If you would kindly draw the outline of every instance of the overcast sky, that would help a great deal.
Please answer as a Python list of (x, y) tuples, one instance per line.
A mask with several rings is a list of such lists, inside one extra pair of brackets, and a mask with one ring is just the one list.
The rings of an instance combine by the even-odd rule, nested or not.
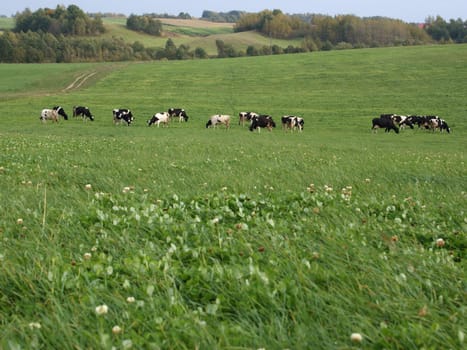
[(185, 12), (194, 17), (200, 17), (204, 10), (223, 12), (238, 10), (250, 12), (258, 12), (265, 9), (279, 9), (286, 13), (317, 13), (330, 15), (347, 14), (353, 14), (360, 17), (375, 16), (382, 16), (399, 19), (409, 22), (422, 22), (429, 16), (441, 15), (445, 20), (461, 18), (467, 21), (467, 0), (307, 0), (237, 0), (233, 1), (205, 0), (168, 0), (164, 1), (144, 0), (77, 0), (73, 1), (61, 0), (2, 0), (0, 7), (0, 14), (9, 16), (28, 8), (34, 11), (40, 8), (54, 8), (59, 4), (67, 6), (71, 4), (78, 5), (84, 12), (108, 12), (140, 15), (146, 13), (166, 13), (177, 16), (180, 12)]

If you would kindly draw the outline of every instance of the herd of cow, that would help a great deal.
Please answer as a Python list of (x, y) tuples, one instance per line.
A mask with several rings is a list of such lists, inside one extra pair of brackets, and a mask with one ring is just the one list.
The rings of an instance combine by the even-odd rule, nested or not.
[[(413, 115), (405, 116), (394, 114), (381, 114), (379, 118), (372, 119), (372, 130), (376, 132), (377, 128), (384, 128), (386, 133), (394, 130), (396, 134), (403, 128), (407, 126), (413, 129), (416, 124), (420, 128), (450, 132), (451, 130), (445, 120), (435, 116), (417, 116)], [(258, 130), (258, 132), (263, 128), (270, 130), (276, 127), (276, 124), (270, 115), (259, 114), (254, 112), (239, 112), (238, 124), (244, 126), (248, 122), (250, 131)], [(158, 125), (167, 126), (172, 119), (178, 119), (179, 122), (187, 122), (189, 118), (186, 112), (183, 108), (170, 108), (165, 112), (159, 112), (153, 115), (147, 122), (147, 126)], [(281, 117), (282, 128), (285, 130), (302, 131), (304, 127), (304, 121), (302, 117), (291, 115)], [(56, 106), (51, 109), (43, 109), (40, 118), (43, 122), (50, 120), (57, 123), (61, 115), (67, 121), (68, 116), (62, 106)], [(135, 119), (130, 109), (112, 109), (113, 120), (114, 124), (126, 123), (129, 127)], [(230, 128), (231, 119), (230, 115), (219, 114), (210, 116), (206, 124), (206, 128), (215, 128), (220, 125), (224, 125), (226, 129)], [(81, 117), (93, 121), (94, 117), (88, 107), (80, 106), (73, 106), (73, 117)]]
[[(249, 129), (251, 131), (258, 130), (258, 133), (263, 127), (270, 131), (277, 126), (271, 115), (263, 115), (253, 112), (239, 112), (239, 125), (244, 126), (247, 121), (250, 124)], [(156, 125), (159, 127), (160, 125), (167, 126), (171, 120), (175, 118), (182, 122), (187, 122), (189, 118), (186, 112), (183, 108), (169, 108), (167, 112), (159, 112), (153, 115), (147, 122), (148, 126)], [(51, 109), (43, 109), (41, 113), (40, 119), (43, 123), (49, 120), (53, 122), (58, 122), (60, 116), (68, 121), (68, 116), (62, 106), (56, 106)], [(113, 120), (114, 124), (118, 124), (125, 123), (129, 126), (133, 123), (135, 119), (130, 109), (122, 108), (112, 110)], [(304, 121), (301, 117), (289, 115), (281, 118), (283, 129), (290, 130), (295, 130), (302, 131), (304, 126)], [(210, 117), (206, 124), (206, 128), (215, 128), (220, 125), (224, 125), (226, 129), (230, 128), (230, 123), (231, 119), (230, 115), (217, 114)], [(94, 117), (88, 107), (80, 106), (73, 106), (73, 117), (81, 117), (85, 120), (89, 119), (94, 122)]]
[(428, 129), (434, 131), (437, 129), (442, 132), (443, 131), (450, 133), (451, 129), (450, 128), (444, 119), (442, 119), (437, 116), (425, 116), (413, 115), (405, 116), (394, 114), (381, 114), (379, 118), (374, 118), (372, 121), (372, 130), (376, 131), (379, 128), (384, 128), (385, 132), (389, 132), (393, 130), (397, 133), (399, 133), (400, 128), (403, 128), (407, 126), (413, 129), (416, 124), (420, 128)]

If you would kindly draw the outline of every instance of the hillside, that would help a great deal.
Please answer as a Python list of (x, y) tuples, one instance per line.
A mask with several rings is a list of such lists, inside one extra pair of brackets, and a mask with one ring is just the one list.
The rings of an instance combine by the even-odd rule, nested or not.
[(292, 40), (272, 39), (253, 31), (233, 33), (233, 23), (218, 23), (200, 20), (201, 19), (171, 19), (161, 18), (160, 20), (163, 24), (163, 30), (164, 32), (162, 37), (155, 37), (142, 33), (138, 33), (125, 28), (126, 18), (111, 18), (107, 17), (103, 19), (105, 27), (108, 31), (103, 35), (110, 38), (114, 36), (123, 38), (126, 41), (132, 43), (136, 41), (140, 42), (146, 47), (164, 47), (168, 38), (172, 39), (176, 46), (182, 45), (187, 45), (192, 49), (199, 47), (205, 49), (208, 55), (217, 55), (215, 40), (223, 40), (225, 44), (231, 45), (237, 50), (241, 50), (245, 51), (249, 45), (257, 46), (259, 47), (273, 45), (277, 45), (284, 48), (290, 45), (295, 46), (300, 46), (301, 40), (299, 39)]

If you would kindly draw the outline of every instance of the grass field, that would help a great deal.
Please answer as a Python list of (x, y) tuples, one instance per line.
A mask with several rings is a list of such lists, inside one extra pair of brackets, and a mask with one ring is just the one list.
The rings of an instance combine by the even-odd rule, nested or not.
[[(0, 65), (0, 145), (3, 151), (0, 156), (0, 349), (32, 348), (279, 349), (457, 349), (465, 348), (467, 191), (466, 148), (467, 45), (439, 46), (354, 50), (231, 59), (108, 64), (32, 65)], [(446, 119), (452, 129), (452, 134), (408, 129), (398, 134), (370, 133), (371, 119), (381, 113), (434, 114)], [(39, 122), (40, 109), (61, 104), (70, 115), (72, 105), (88, 105), (95, 116), (94, 123), (71, 118), (54, 125)], [(236, 115), (245, 109), (273, 115), (279, 126), (271, 132), (254, 133), (236, 124)], [(147, 128), (146, 121), (153, 114), (171, 107), (184, 107), (191, 119), (186, 123), (173, 123), (167, 128)], [(303, 133), (283, 132), (278, 122), (283, 114), (299, 114), (306, 120)], [(230, 131), (205, 129), (207, 118), (216, 113), (231, 114), (235, 120)], [(112, 108), (131, 108), (137, 120), (129, 127), (112, 125)], [(74, 82), (95, 73), (79, 87)], [(351, 341), (351, 333), (359, 333), (363, 339)]]

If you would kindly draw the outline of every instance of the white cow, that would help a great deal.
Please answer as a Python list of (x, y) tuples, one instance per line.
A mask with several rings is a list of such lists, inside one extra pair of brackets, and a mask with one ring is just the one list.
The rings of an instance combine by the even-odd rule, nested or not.
[(159, 127), (161, 123), (167, 126), (170, 120), (170, 116), (168, 112), (160, 112), (155, 114), (154, 114), (151, 119), (147, 121), (148, 126), (150, 126), (154, 124), (157, 124), (157, 127)]
[(217, 114), (219, 115), (214, 115), (210, 117), (210, 118), (206, 124), (206, 128), (212, 127), (215, 128), (219, 124), (224, 124), (226, 129), (228, 129), (230, 126), (230, 117), (229, 115), (225, 115)]
[(58, 122), (59, 121), (58, 114), (57, 110), (53, 109), (43, 109), (41, 112), (40, 120), (44, 123), (48, 120), (50, 120), (53, 122)]

